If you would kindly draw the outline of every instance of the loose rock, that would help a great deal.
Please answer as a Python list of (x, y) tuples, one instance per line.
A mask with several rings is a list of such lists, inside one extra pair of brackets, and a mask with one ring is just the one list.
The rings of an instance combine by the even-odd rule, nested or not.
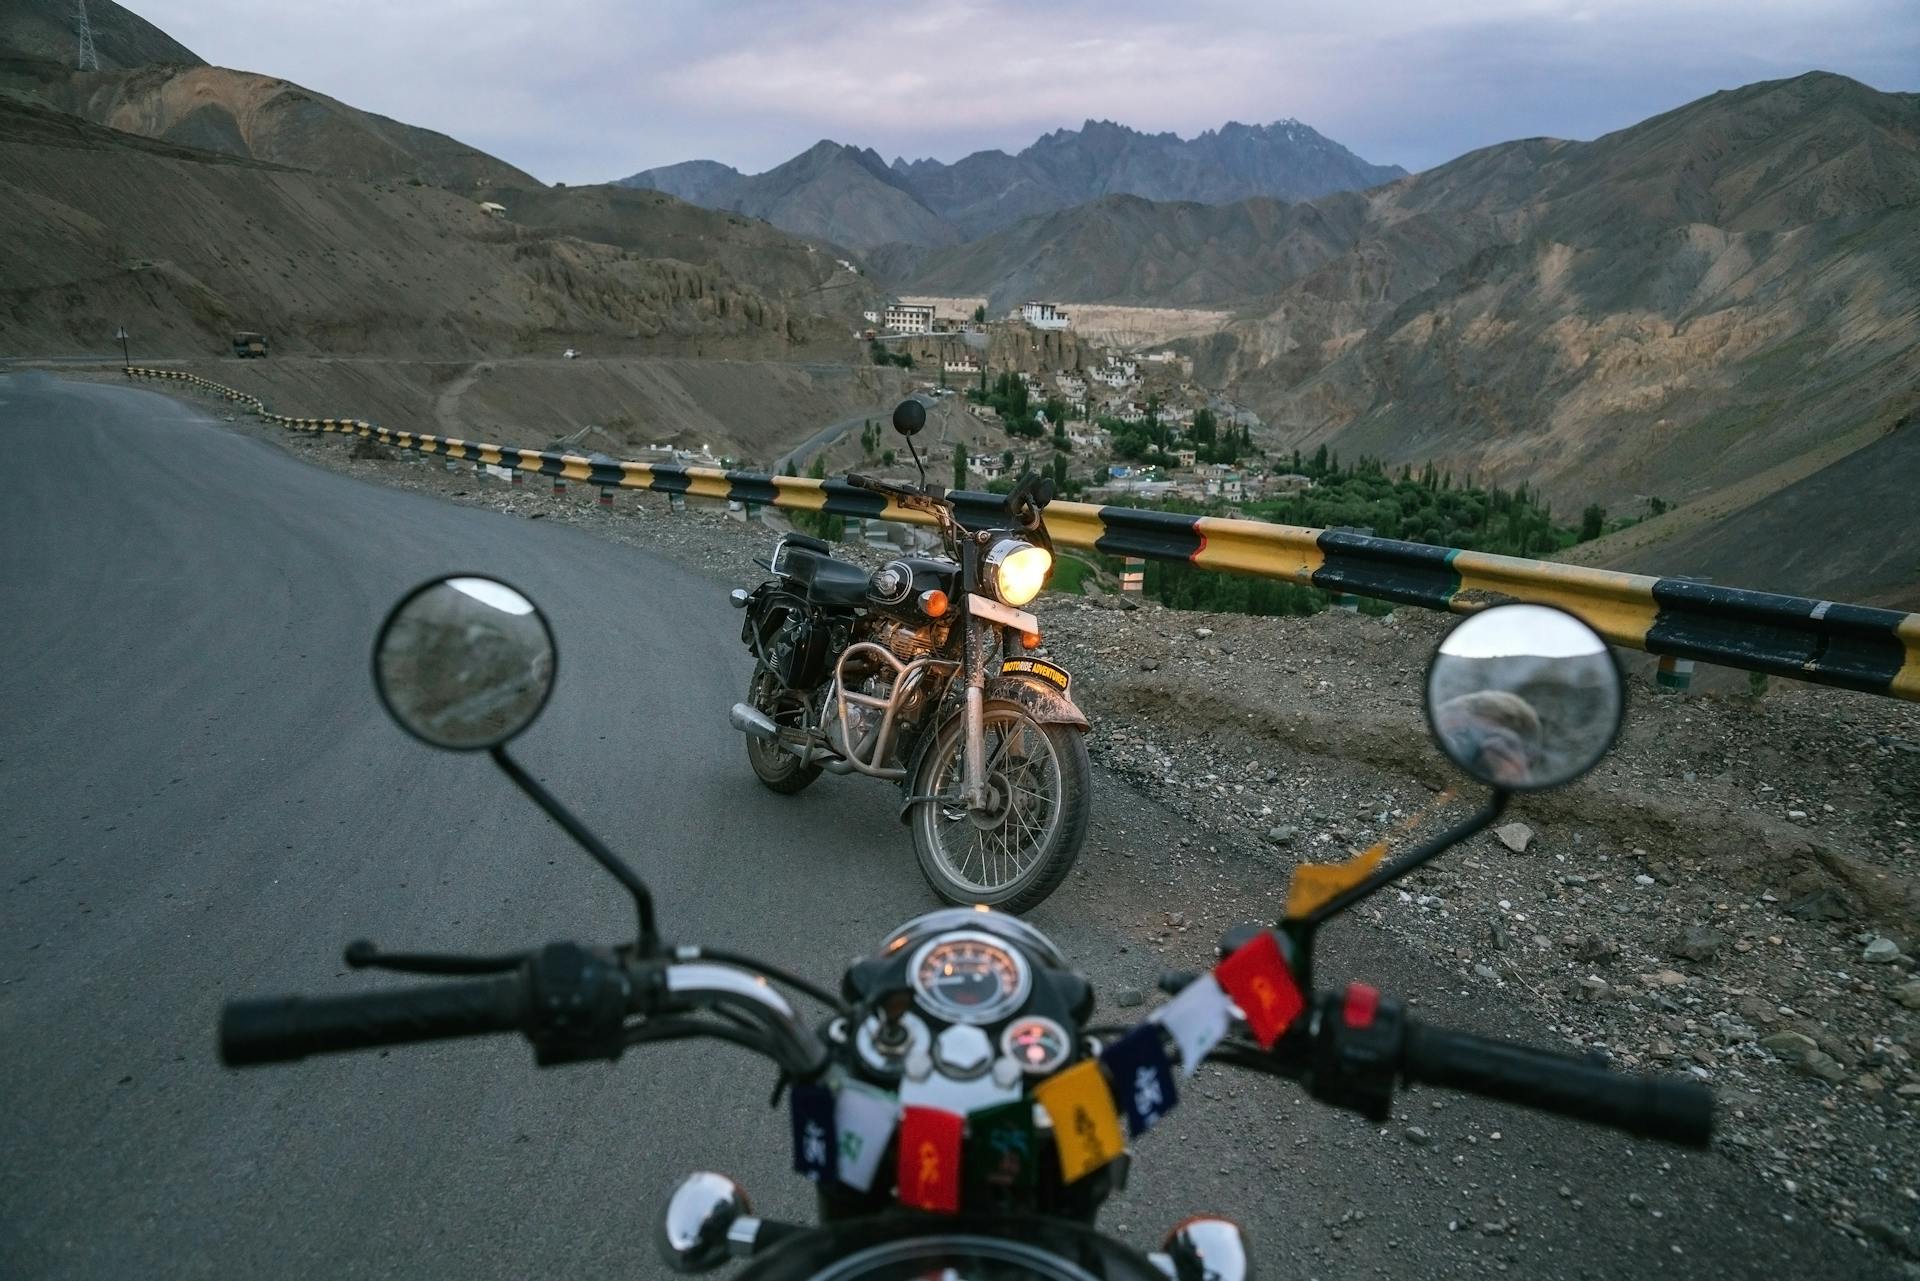
[(1502, 844), (1515, 853), (1524, 853), (1536, 834), (1529, 826), (1520, 822), (1512, 822), (1495, 829), (1495, 836)]

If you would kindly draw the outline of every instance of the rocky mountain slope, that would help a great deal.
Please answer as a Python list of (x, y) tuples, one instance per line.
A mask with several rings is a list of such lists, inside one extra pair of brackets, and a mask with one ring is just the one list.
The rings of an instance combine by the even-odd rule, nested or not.
[(759, 217), (793, 234), (820, 238), (858, 250), (896, 241), (932, 245), (952, 244), (959, 236), (896, 176), (874, 152), (823, 140), (802, 154), (765, 173), (751, 176), (712, 161), (695, 161), (642, 172), (620, 180), (617, 185), (663, 191), (695, 204)]
[(1089, 121), (1079, 130), (1056, 130), (1015, 155), (996, 150), (976, 152), (951, 165), (930, 159), (884, 165), (874, 152), (825, 141), (772, 171), (753, 176), (711, 161), (693, 161), (634, 174), (620, 184), (661, 190), (698, 204), (752, 214), (798, 234), (816, 235), (866, 251), (891, 244), (937, 248), (986, 235), (1022, 220), (1116, 195), (1217, 205), (1256, 195), (1300, 199), (1372, 186), (1404, 175), (1400, 167), (1372, 165), (1306, 126), (1292, 120), (1258, 127), (1234, 123), (1186, 141), (1170, 133), (1151, 135), (1106, 121)]
[[(128, 324), (149, 356), (220, 351), (234, 328), (265, 329), (282, 351), (448, 357), (509, 354), (585, 343), (604, 353), (782, 357), (844, 342), (844, 321), (825, 318), (807, 296), (843, 272), (831, 260), (762, 226), (665, 201), (659, 209), (661, 232), (651, 253), (486, 216), (475, 198), (436, 187), (362, 182), (231, 158), (110, 130), (17, 97), (0, 97), (0, 199), (10, 211), (9, 233), (0, 244), (0, 351), (37, 354), (103, 350), (116, 325)], [(772, 262), (769, 284), (757, 287), (728, 267)]]
[[(0, 0), (0, 65), (14, 61), (46, 61), (74, 68), (78, 50), (71, 0)], [(127, 69), (156, 64), (204, 65), (200, 57), (150, 23), (110, 0), (93, 0), (88, 6), (89, 22), (101, 70)]]
[(1686, 499), (1759, 472), (1839, 434), (1900, 417), (1920, 394), (1920, 96), (1880, 93), (1841, 77), (1817, 74), (1716, 95), (1592, 143), (1520, 143), (1480, 153), (1378, 192), (1352, 246), (1267, 301), (1217, 345), (1219, 372), (1277, 428), (1277, 442), (1426, 462), (1544, 488), (1563, 503)]
[(515, 167), (446, 136), (364, 111), (285, 80), (230, 69), (202, 66), (152, 66), (127, 70), (28, 77), (17, 71), (7, 79), (60, 109), (117, 130), (223, 154), (371, 181), (414, 182), (464, 189), (480, 186), (539, 187), (539, 181)]
[(1376, 186), (1406, 175), (1401, 166), (1372, 164), (1294, 119), (1253, 126), (1232, 122), (1186, 141), (1172, 133), (1148, 134), (1108, 121), (1088, 121), (1079, 130), (1055, 130), (1013, 156), (998, 150), (976, 152), (949, 166), (932, 159), (894, 162), (893, 168), (929, 206), (968, 238), (981, 236), (1033, 215), (1049, 213), (1114, 195), (1131, 195), (1149, 200), (1221, 204), (1260, 195), (1294, 201)]

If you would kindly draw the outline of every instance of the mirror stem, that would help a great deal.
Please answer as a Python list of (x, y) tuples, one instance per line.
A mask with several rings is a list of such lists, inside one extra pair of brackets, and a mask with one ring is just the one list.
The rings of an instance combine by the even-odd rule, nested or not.
[(638, 951), (643, 956), (653, 956), (660, 949), (650, 891), (635, 871), (586, 827), (555, 797), (513, 760), (502, 746), (494, 746), (488, 754), (515, 784), (628, 890), (635, 903), (638, 927)]
[(918, 471), (922, 488), (926, 488), (927, 480), (924, 465), (921, 460), (911, 436), (906, 436), (905, 440)]
[(1327, 901), (1306, 916), (1290, 920), (1285, 924), (1311, 930), (1330, 918), (1343, 912), (1387, 885), (1404, 877), (1441, 853), (1490, 826), (1504, 811), (1512, 794), (1506, 790), (1495, 788), (1483, 806), (1456, 824), (1381, 867), (1365, 880)]

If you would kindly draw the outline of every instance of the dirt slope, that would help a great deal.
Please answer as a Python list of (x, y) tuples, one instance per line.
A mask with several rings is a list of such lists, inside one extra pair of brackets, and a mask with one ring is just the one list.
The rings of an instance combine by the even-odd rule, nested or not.
[(538, 180), (508, 164), (442, 134), (369, 113), (285, 80), (205, 65), (143, 67), (130, 70), (78, 73), (39, 82), (34, 91), (54, 106), (110, 128), (225, 154), (371, 181), (414, 181), (469, 190), (476, 187), (538, 187)]
[[(110, 70), (160, 64), (200, 65), (203, 59), (151, 24), (111, 0), (91, 0), (87, 10), (100, 68)], [(74, 67), (78, 48), (71, 0), (0, 0), (0, 63), (15, 60), (48, 61)]]
[[(844, 336), (844, 326), (738, 280), (709, 253), (704, 262), (647, 256), (489, 217), (473, 198), (438, 188), (359, 182), (226, 158), (108, 130), (18, 99), (0, 98), (0, 195), (12, 216), (0, 250), (0, 351), (21, 355), (102, 350), (117, 324), (129, 325), (149, 355), (212, 354), (236, 328), (265, 329), (281, 350), (447, 357), (501, 355), (588, 343), (600, 354), (672, 354), (752, 357), (787, 356)], [(711, 244), (722, 247), (744, 230), (750, 243), (764, 233), (690, 210), (686, 217), (707, 218)]]

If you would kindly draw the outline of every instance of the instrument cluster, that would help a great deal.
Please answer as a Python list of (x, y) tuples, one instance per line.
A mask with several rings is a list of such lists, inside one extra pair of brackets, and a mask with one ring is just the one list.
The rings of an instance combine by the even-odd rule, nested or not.
[(1019, 1079), (1049, 1076), (1072, 1061), (1078, 1052), (1075, 1030), (1091, 1015), (1094, 999), (1091, 988), (1044, 935), (1017, 918), (983, 910), (947, 909), (920, 917), (890, 934), (879, 952), (852, 965), (842, 983), (848, 999), (873, 1010), (850, 1038), (866, 1071), (883, 1080), (912, 1079), (918, 1066), (930, 1064), (937, 1074), (962, 1079), (991, 1075), (1013, 1088)]

